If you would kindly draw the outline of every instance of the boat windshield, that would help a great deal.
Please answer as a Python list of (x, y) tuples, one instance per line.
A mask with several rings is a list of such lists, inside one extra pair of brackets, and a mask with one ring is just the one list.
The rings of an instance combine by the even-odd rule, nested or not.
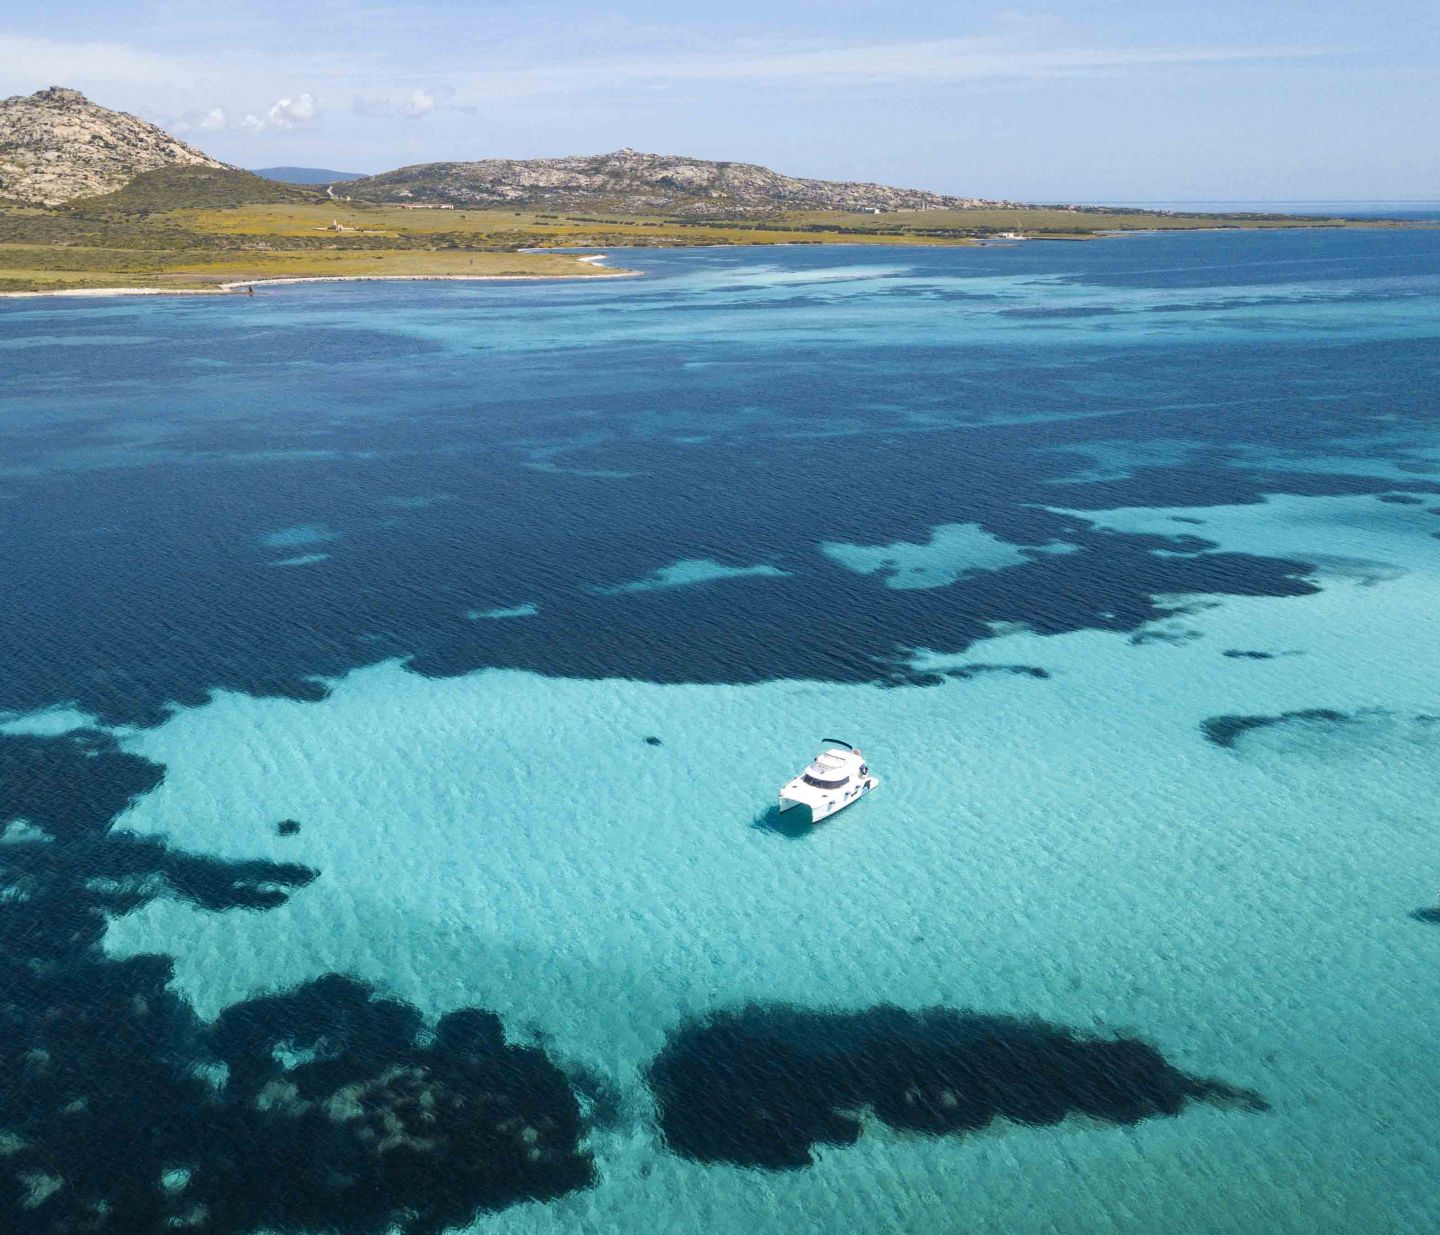
[(834, 780), (826, 780), (813, 776), (807, 772), (802, 776), (802, 780), (808, 785), (823, 789), (835, 789), (843, 787), (850, 779), (846, 775)]

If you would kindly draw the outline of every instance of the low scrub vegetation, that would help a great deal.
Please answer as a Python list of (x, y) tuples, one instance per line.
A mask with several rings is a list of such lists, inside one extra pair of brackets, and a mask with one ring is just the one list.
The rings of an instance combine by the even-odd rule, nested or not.
[(1100, 209), (934, 210), (866, 214), (833, 211), (791, 212), (742, 218), (545, 212), (517, 209), (416, 210), (326, 196), (324, 190), (275, 182), (236, 169), (173, 167), (142, 174), (120, 191), (49, 208), (0, 205), (0, 291), (28, 291), (111, 286), (197, 288), (276, 277), (604, 274), (570, 254), (522, 252), (534, 248), (603, 248), (787, 244), (964, 245), (1014, 231), (1038, 240), (1084, 240), (1113, 231), (1212, 227), (1347, 226), (1343, 221), (1263, 216), (1183, 215)]

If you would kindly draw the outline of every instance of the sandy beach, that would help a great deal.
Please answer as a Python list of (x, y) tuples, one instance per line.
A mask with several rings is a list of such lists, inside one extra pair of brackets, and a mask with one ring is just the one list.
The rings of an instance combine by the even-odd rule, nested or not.
[[(52, 290), (0, 292), (0, 298), (39, 298), (62, 297), (77, 298), (152, 295), (199, 295), (244, 294), (246, 289), (308, 283), (418, 281), (504, 282), (584, 280), (637, 277), (644, 272), (623, 270), (605, 270), (596, 274), (437, 275), (319, 275), (233, 281), (203, 288), (120, 287), (108, 288), (80, 288)], [(607, 253), (582, 256), (579, 261), (598, 266), (608, 259)]]

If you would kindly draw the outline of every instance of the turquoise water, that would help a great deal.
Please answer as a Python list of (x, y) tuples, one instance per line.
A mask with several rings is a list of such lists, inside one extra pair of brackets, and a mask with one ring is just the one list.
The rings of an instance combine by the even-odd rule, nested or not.
[[(1436, 809), (1440, 804), (1440, 433), (1435, 429), (1440, 233), (1166, 235), (1008, 250), (707, 250), (626, 255), (648, 278), (596, 286), (287, 287), (240, 304), (154, 301), (0, 306), (0, 336), (24, 356), (0, 408), (7, 580), (0, 720), (6, 975), (31, 995), (8, 1005), (0, 1169), (16, 1229), (60, 1230), (103, 1200), (135, 1230), (424, 1229), (424, 1223), (478, 1231), (1425, 1232), (1439, 1221), (1434, 1018)], [(815, 831), (780, 827), (772, 795), (832, 732), (861, 745), (883, 788)], [(138, 1135), (146, 1098), (186, 1135)], [(462, 1008), (496, 1013), (507, 1044), (463, 1021)], [(99, 1172), (85, 1154), (100, 1142), (136, 1146)]]

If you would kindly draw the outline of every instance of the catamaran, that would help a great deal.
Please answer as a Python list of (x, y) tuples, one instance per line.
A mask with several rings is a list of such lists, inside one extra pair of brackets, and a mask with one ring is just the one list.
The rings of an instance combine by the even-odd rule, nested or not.
[(800, 806), (808, 811), (811, 823), (817, 823), (860, 798), (879, 785), (879, 779), (873, 776), (859, 749), (847, 743), (828, 738), (822, 740), (822, 749), (804, 772), (784, 785), (779, 792), (779, 804), (781, 812)]

